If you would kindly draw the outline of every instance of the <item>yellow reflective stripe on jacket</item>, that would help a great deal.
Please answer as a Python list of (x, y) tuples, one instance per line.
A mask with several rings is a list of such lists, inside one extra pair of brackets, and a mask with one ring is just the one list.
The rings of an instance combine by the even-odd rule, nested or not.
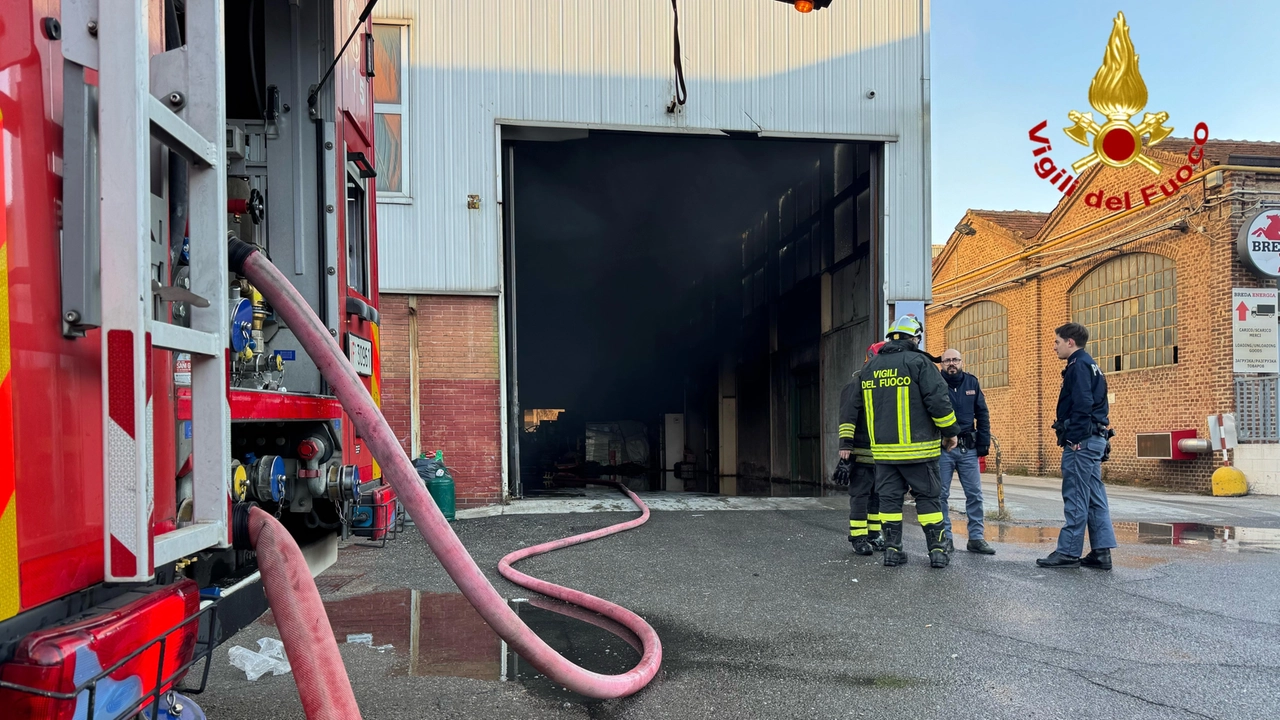
[(839, 437), (842, 439), (850, 439), (854, 438), (856, 427), (854, 423), (843, 423), (839, 425)]
[(914, 451), (932, 449), (939, 449), (941, 445), (941, 441), (937, 439), (913, 443), (895, 443), (873, 444), (872, 447), (873, 454), (877, 456), (882, 452), (897, 452)]
[(877, 451), (874, 457), (877, 462), (896, 462), (919, 461), (930, 460), (939, 458), (941, 453), (940, 447), (936, 447), (931, 450), (912, 451), (897, 453), (890, 453)]
[(870, 442), (874, 447), (876, 442), (875, 429), (875, 419), (872, 390), (868, 389), (864, 391), (864, 411), (866, 418), (867, 429)]
[(940, 456), (941, 450), (941, 440), (931, 440), (922, 442), (906, 444), (884, 444), (872, 446), (873, 457), (878, 460), (903, 461), (907, 460), (928, 459)]
[(897, 387), (896, 397), (897, 401), (897, 414), (899, 433), (899, 444), (911, 444), (910, 403), (910, 388), (906, 386)]
[(937, 427), (942, 428), (949, 427), (957, 422), (956, 415), (952, 412), (946, 416), (939, 418), (932, 418), (933, 422)]
[(935, 512), (918, 515), (918, 521), (923, 526), (927, 526), (943, 522), (943, 512)]

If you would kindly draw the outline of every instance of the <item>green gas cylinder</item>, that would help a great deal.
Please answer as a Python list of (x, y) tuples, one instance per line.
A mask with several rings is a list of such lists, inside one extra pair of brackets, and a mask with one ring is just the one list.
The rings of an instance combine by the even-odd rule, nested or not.
[(427, 484), (428, 491), (446, 519), (451, 522), (455, 520), (456, 509), (455, 490), (455, 484), (445, 465), (442, 450), (437, 450), (435, 458), (436, 462), (436, 471)]

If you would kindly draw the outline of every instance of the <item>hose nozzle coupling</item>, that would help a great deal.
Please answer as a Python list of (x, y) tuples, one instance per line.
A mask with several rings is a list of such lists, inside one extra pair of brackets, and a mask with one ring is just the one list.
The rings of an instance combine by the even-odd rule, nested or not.
[(239, 274), (243, 274), (243, 267), (245, 262), (253, 253), (258, 251), (257, 247), (241, 240), (233, 234), (228, 234), (228, 251), (229, 269)]

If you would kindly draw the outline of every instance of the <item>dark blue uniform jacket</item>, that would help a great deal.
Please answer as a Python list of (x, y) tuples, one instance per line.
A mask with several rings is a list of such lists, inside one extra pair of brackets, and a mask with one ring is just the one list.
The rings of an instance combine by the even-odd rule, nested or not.
[(969, 373), (961, 372), (956, 379), (944, 372), (943, 377), (949, 387), (951, 401), (961, 433), (961, 442), (975, 450), (977, 455), (985, 457), (988, 453), (991, 441), (989, 415), (985, 398), (977, 378)]
[(1088, 353), (1081, 349), (1071, 355), (1062, 373), (1063, 381), (1056, 409), (1057, 421), (1054, 425), (1061, 446), (1070, 446), (1080, 443), (1094, 435), (1103, 435), (1109, 423), (1109, 408), (1106, 379), (1101, 369)]

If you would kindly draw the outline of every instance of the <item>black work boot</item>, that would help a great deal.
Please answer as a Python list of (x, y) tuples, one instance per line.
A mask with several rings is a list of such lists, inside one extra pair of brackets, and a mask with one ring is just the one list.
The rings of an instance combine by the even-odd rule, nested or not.
[(936, 568), (946, 568), (949, 564), (949, 541), (946, 535), (945, 525), (941, 522), (922, 526), (928, 547), (931, 567)]
[(884, 537), (885, 547), (883, 565), (887, 567), (892, 567), (906, 564), (908, 560), (907, 554), (903, 552), (902, 533), (902, 521), (882, 522), (882, 530)]
[(1110, 549), (1102, 549), (1098, 550), (1093, 550), (1080, 560), (1080, 566), (1103, 570), (1112, 570), (1112, 564), (1111, 553)]
[(1036, 563), (1039, 567), (1050, 568), (1079, 568), (1081, 564), (1080, 558), (1067, 555), (1055, 551), (1045, 558), (1037, 559)]
[(972, 553), (988, 555), (994, 555), (996, 551), (982, 538), (970, 539), (967, 544), (967, 550)]
[(867, 539), (874, 551), (880, 552), (884, 551), (885, 547), (883, 536), (879, 530), (871, 530), (868, 534)]
[(861, 556), (868, 556), (873, 554), (873, 549), (865, 535), (850, 536), (850, 541), (852, 544), (854, 553)]

